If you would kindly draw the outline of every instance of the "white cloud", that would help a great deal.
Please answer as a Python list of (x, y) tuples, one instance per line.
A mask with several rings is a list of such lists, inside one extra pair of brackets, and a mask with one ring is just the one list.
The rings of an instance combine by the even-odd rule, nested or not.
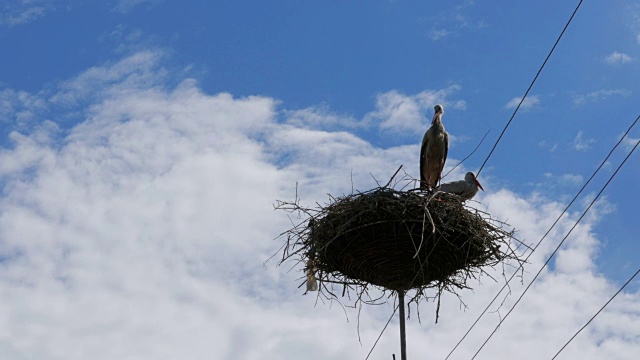
[(574, 139), (573, 144), (574, 149), (577, 151), (586, 151), (592, 148), (593, 144), (595, 144), (596, 140), (591, 138), (587, 139), (584, 138), (584, 136), (583, 131), (579, 131)]
[(297, 127), (315, 129), (355, 128), (366, 125), (363, 122), (359, 121), (352, 117), (352, 116), (334, 113), (331, 111), (327, 105), (322, 105), (296, 110), (287, 110), (283, 111), (287, 122), (288, 123)]
[(51, 0), (11, 1), (0, 9), (0, 26), (9, 26), (9, 27), (26, 24), (46, 15), (46, 13), (54, 8), (54, 2)]
[(431, 120), (430, 118), (433, 114), (433, 106), (439, 103), (443, 105), (446, 113), (447, 109), (462, 110), (466, 110), (466, 102), (462, 100), (450, 100), (449, 97), (460, 89), (460, 85), (452, 85), (447, 88), (439, 90), (426, 90), (414, 95), (405, 95), (394, 90), (377, 95), (376, 100), (376, 110), (366, 114), (364, 120), (380, 122), (380, 128), (396, 132), (411, 131), (415, 133), (422, 133), (429, 127), (424, 124)]
[(557, 150), (558, 146), (558, 144), (556, 143), (551, 144), (546, 141), (547, 140), (543, 140), (538, 143), (538, 146), (543, 149), (547, 150), (551, 153), (555, 152)]
[[(6, 26), (10, 27), (14, 26), (23, 25), (35, 21), (60, 8), (70, 8), (73, 4), (75, 0), (5, 0), (0, 8), (0, 26)], [(113, 5), (112, 11), (124, 14), (128, 13), (142, 5), (152, 6), (160, 3), (164, 0), (109, 0)]]
[(561, 182), (566, 184), (576, 186), (574, 185), (579, 185), (583, 183), (583, 176), (574, 174), (570, 174), (566, 173), (568, 174), (561, 174), (559, 178)]
[[(290, 226), (288, 217), (271, 209), (275, 199), (292, 199), (297, 188), (303, 203), (325, 202), (329, 193), (336, 195), (351, 191), (351, 171), (356, 189), (367, 190), (375, 185), (368, 172), (385, 181), (401, 163), (414, 176), (418, 145), (382, 149), (348, 132), (323, 130), (318, 124), (278, 122), (284, 104), (267, 97), (236, 98), (226, 93), (212, 95), (201, 92), (195, 81), (185, 80), (175, 87), (157, 83), (166, 70), (143, 53), (89, 70), (64, 84), (59, 101), (71, 99), (66, 111), (85, 114), (83, 122), (62, 131), (52, 122), (12, 135), (13, 146), (0, 152), (3, 191), (0, 197), (0, 292), (4, 304), (0, 309), (0, 355), (13, 359), (174, 359), (178, 358), (289, 359), (364, 358), (393, 310), (391, 306), (363, 307), (359, 324), (363, 346), (359, 346), (355, 319), (358, 310), (347, 309), (348, 323), (341, 306), (316, 305), (314, 296), (302, 296), (297, 286), (300, 273), (262, 264), (281, 244), (270, 240)], [(555, 268), (544, 273), (484, 351), (480, 358), (507, 358), (516, 353), (523, 359), (549, 358), (615, 290), (616, 285), (600, 275), (593, 262), (600, 241), (592, 231), (600, 216), (585, 219), (558, 256)], [(482, 277), (483, 286), (473, 281), (474, 291), (460, 292), (470, 310), (460, 311), (456, 297), (444, 296), (438, 325), (433, 323), (434, 303), (421, 306), (422, 325), (413, 316), (408, 323), (408, 349), (413, 358), (444, 357), (501, 285)], [(640, 350), (640, 342), (629, 334), (639, 333), (640, 293), (625, 292), (567, 350), (566, 357), (586, 359), (633, 359)], [(506, 190), (492, 189), (490, 179), (482, 178), (486, 191), (478, 196), (483, 208), (519, 229), (518, 237), (530, 243), (539, 239), (565, 205), (534, 195), (525, 197)], [(524, 276), (526, 282), (578, 216), (568, 213), (531, 258)], [(468, 358), (496, 323), (499, 315), (489, 312), (456, 353), (455, 358)], [(375, 358), (398, 352), (397, 332), (393, 322), (374, 351)], [(503, 309), (511, 305), (524, 287), (515, 282)], [(464, 168), (451, 176), (461, 178)], [(503, 269), (491, 273), (497, 279)], [(87, 96), (88, 88), (98, 95)]]
[(543, 173), (544, 181), (537, 186), (547, 191), (554, 188), (559, 187), (569, 187), (574, 188), (583, 184), (584, 180), (582, 175), (566, 173), (557, 175), (552, 173)]
[[(369, 115), (369, 117), (382, 120), (380, 124), (381, 128), (393, 129), (399, 132), (405, 130), (413, 130), (417, 132), (421, 126), (423, 116), (422, 112), (426, 110), (426, 106), (423, 107), (415, 97), (407, 96), (396, 91), (390, 91), (390, 92), (379, 94), (376, 99), (376, 105), (377, 111)], [(437, 103), (434, 98), (433, 104)]]
[(38, 114), (40, 114), (48, 108), (45, 100), (38, 96), (36, 96), (24, 91), (16, 91), (9, 89), (0, 90), (0, 121), (8, 123), (14, 123), (21, 127), (23, 126), (32, 125), (33, 121), (38, 119)]
[(163, 1), (161, 0), (115, 0), (115, 5), (113, 9), (115, 12), (119, 12), (125, 14), (130, 12), (137, 7), (145, 4), (150, 5), (155, 5)]
[(627, 137), (622, 143), (625, 147), (627, 151), (631, 151), (636, 145), (640, 140), (640, 138), (637, 138)]
[(131, 54), (151, 48), (162, 42), (158, 38), (145, 32), (139, 28), (131, 27), (123, 24), (119, 24), (110, 31), (104, 33), (99, 37), (99, 41), (102, 42), (107, 43), (114, 48), (114, 53), (121, 54)]
[(430, 39), (436, 41), (446, 37), (446, 36), (451, 35), (451, 32), (444, 29), (431, 29), (433, 30), (429, 31), (428, 35)]
[(81, 101), (89, 101), (93, 98), (101, 98), (110, 95), (108, 93), (119, 94), (123, 91), (132, 91), (136, 89), (147, 89), (163, 83), (165, 79), (166, 72), (157, 66), (164, 56), (163, 51), (155, 50), (148, 50), (135, 53), (114, 64), (92, 67), (76, 77), (61, 84), (58, 91), (48, 99), (51, 103), (66, 106), (72, 106)]
[[(528, 95), (525, 99), (520, 106), (520, 110), (527, 111), (536, 107), (540, 105), (540, 100), (538, 96), (534, 95)], [(510, 109), (515, 109), (520, 103), (523, 97), (515, 97), (505, 105), (505, 108)]]
[(574, 104), (580, 106), (581, 106), (589, 102), (598, 102), (606, 99), (609, 97), (616, 95), (626, 97), (630, 96), (632, 92), (630, 90), (622, 89), (602, 89), (583, 95), (578, 95), (574, 96)]
[(477, 30), (485, 27), (487, 25), (481, 20), (475, 20), (473, 14), (473, 9), (475, 6), (475, 1), (471, 0), (466, 0), (461, 4), (457, 5), (454, 7), (441, 12), (436, 16), (430, 16), (427, 21), (432, 24), (432, 28), (428, 31), (427, 35), (432, 41), (437, 41), (455, 36), (468, 29)]
[(604, 62), (610, 65), (615, 65), (628, 63), (636, 59), (624, 53), (619, 53), (621, 52), (614, 51), (614, 52), (604, 57)]

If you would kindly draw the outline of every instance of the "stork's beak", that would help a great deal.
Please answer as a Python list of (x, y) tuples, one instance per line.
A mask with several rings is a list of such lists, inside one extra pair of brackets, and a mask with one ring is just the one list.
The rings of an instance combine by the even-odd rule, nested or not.
[(439, 112), (434, 113), (434, 115), (432, 121), (432, 125), (438, 117), (442, 116), (443, 112), (441, 111)]
[(485, 191), (479, 181), (475, 178), (474, 179), (475, 182), (482, 191)]

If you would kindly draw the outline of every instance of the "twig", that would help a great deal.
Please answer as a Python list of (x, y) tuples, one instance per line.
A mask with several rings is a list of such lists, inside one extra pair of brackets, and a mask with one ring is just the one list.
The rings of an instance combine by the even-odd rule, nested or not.
[(393, 175), (385, 186), (381, 188), (387, 188), (391, 183), (400, 170), (402, 169), (403, 165), (400, 165), (400, 166)]
[[(284, 239), (284, 245), (277, 251), (282, 254), (279, 265), (293, 262), (293, 268), (302, 266), (304, 271), (308, 270), (308, 261), (312, 258), (319, 286), (316, 302), (336, 301), (342, 306), (357, 309), (360, 315), (363, 305), (382, 305), (396, 298), (394, 290), (400, 288), (411, 291), (409, 304), (419, 305), (420, 301), (439, 301), (443, 291), (454, 293), (464, 305), (456, 291), (470, 288), (467, 282), (472, 279), (479, 279), (485, 272), (482, 266), (496, 266), (504, 260), (519, 260), (511, 241), (513, 233), (505, 222), (492, 218), (488, 213), (461, 203), (455, 196), (437, 191), (431, 194), (421, 191), (400, 191), (393, 188), (408, 177), (395, 181), (404, 166), (400, 166), (385, 185), (364, 192), (353, 190), (351, 194), (335, 197), (330, 194), (328, 203), (323, 205), (316, 203), (312, 209), (301, 205), (297, 188), (293, 202), (276, 201), (275, 209), (287, 212), (292, 228), (280, 234), (276, 239)], [(431, 231), (425, 230), (428, 226), (427, 219), (431, 225)], [(414, 242), (419, 238), (420, 244)]]

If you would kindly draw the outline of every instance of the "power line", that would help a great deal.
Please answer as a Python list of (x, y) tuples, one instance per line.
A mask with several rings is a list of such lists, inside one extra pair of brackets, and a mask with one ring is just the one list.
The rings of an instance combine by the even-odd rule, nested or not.
[[(529, 93), (536, 81), (564, 34), (582, 4), (583, 0), (580, 0), (548, 54), (525, 93), (510, 118), (490, 152), (478, 171), (476, 174), (478, 178), (488, 160), (495, 150), (499, 142), (510, 125), (520, 107)], [(446, 357), (447, 360), (475, 326), (488, 309), (502, 292), (506, 288), (517, 272), (519, 270), (516, 270), (494, 298), (475, 321), (469, 329)], [(558, 222), (560, 218), (568, 209), (603, 165), (606, 160), (601, 165), (569, 204), (536, 246), (525, 260), (526, 261), (532, 253)], [(523, 267), (521, 263), (519, 268)], [(607, 159), (611, 154), (611, 152), (607, 157)], [(614, 148), (618, 146), (618, 143)]]
[(393, 317), (398, 309), (398, 305), (394, 310), (392, 314), (384, 327), (378, 337), (368, 354), (365, 360), (368, 360), (369, 357), (375, 348), (378, 342), (389, 324), (393, 318)]
[[(568, 205), (564, 209), (551, 226), (524, 260), (525, 263), (528, 260), (547, 236), (554, 228), (562, 217), (573, 204), (600, 170), (605, 164), (616, 149), (622, 142), (640, 119), (640, 116), (638, 116), (619, 140), (613, 147), (608, 154), (578, 192), (576, 194)], [(449, 359), (449, 358), (471, 331), (492, 305), (502, 292), (509, 284), (523, 265), (522, 262), (518, 268), (513, 272), (511, 276), (486, 307), (467, 331), (450, 352), (447, 356), (445, 360)]]
[[(517, 106), (508, 122), (491, 150), (489, 154), (476, 174), (476, 176), (479, 176), (481, 171), (488, 160), (493, 153), (499, 142), (509, 126), (526, 97), (535, 83), (541, 72), (554, 51), (565, 32), (584, 0), (580, 0), (574, 11), (557, 39), (552, 48), (547, 56), (544, 61), (524, 95)], [(370, 355), (375, 347), (380, 338), (393, 317), (397, 308), (396, 308), (389, 319), (385, 326), (382, 330), (378, 338), (367, 356), (367, 360)], [(415, 281), (415, 276), (413, 281)], [(476, 324), (474, 323), (472, 327)], [(456, 347), (460, 344), (458, 343)], [(531, 252), (535, 251), (535, 249)], [(555, 227), (555, 222), (554, 225)], [(417, 273), (416, 276), (417, 278)]]
[(447, 176), (460, 165), (475, 153), (475, 152), (480, 146), (485, 139), (488, 134), (489, 134), (490, 130), (488, 131), (487, 131), (481, 140), (472, 152), (460, 161), (447, 172), (446, 174), (441, 177), (441, 180), (445, 178)]
[(571, 22), (581, 5), (584, 0), (580, 0), (568, 21), (560, 34), (552, 48), (548, 54), (528, 88), (510, 118), (496, 142), (491, 150), (489, 154), (476, 174), (476, 177), (479, 177), (480, 173), (488, 160), (490, 158), (504, 134), (507, 129), (510, 125), (520, 107), (529, 93), (546, 64)]
[(559, 244), (540, 269), (533, 279), (525, 289), (524, 291), (516, 301), (513, 306), (500, 321), (472, 358), (472, 360), (476, 357), (496, 332), (501, 325), (512, 312), (547, 265), (557, 252), (568, 237), (577, 226), (610, 183), (635, 150), (640, 144), (640, 139), (615, 171), (583, 213)]
[(583, 329), (587, 327), (604, 309), (626, 286), (640, 273), (640, 269), (638, 269), (635, 274), (632, 275), (627, 281), (608, 301), (592, 316), (588, 322), (575, 333), (553, 357), (551, 360), (555, 359)]

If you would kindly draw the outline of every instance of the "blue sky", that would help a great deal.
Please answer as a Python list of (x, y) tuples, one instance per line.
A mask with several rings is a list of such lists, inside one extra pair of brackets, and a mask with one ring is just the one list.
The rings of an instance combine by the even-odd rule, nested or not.
[[(296, 289), (299, 274), (261, 263), (280, 246), (271, 240), (291, 224), (285, 215), (272, 212), (273, 201), (292, 198), (298, 181), (301, 200), (310, 204), (350, 191), (352, 173), (356, 189), (366, 190), (390, 176), (401, 163), (409, 176), (418, 177), (418, 146), (437, 102), (445, 105), (444, 125), (452, 137), (448, 167), (469, 154), (488, 130), (490, 134), (476, 153), (451, 175), (451, 181), (478, 170), (578, 1), (498, 2), (361, 1), (339, 2), (190, 1), (128, 0), (97, 2), (66, 0), (9, 1), (0, 5), (0, 174), (3, 190), (0, 202), (0, 290), (8, 303), (0, 313), (0, 354), (13, 359), (168, 358), (188, 354), (190, 358), (298, 358), (310, 352), (318, 358), (364, 358), (390, 313), (390, 307), (367, 309), (361, 323), (363, 346), (358, 343), (352, 312), (347, 323), (340, 308), (319, 305)], [(479, 178), (486, 190), (477, 204), (512, 224), (529, 243), (536, 243), (640, 112), (640, 6), (633, 1), (585, 2)], [(637, 208), (639, 163), (634, 154), (560, 253), (551, 270), (547, 272), (482, 356), (498, 359), (514, 347), (534, 359), (550, 357), (638, 267)], [(566, 358), (632, 358), (640, 347), (638, 339), (624, 334), (638, 333), (638, 280), (565, 354)], [(460, 312), (456, 298), (449, 298), (438, 326), (429, 319), (410, 324), (410, 353), (446, 355), (500, 286), (487, 282), (462, 295), (470, 310)], [(524, 280), (530, 279), (640, 136), (635, 128), (532, 261)], [(460, 358), (469, 358), (497, 320), (494, 313), (459, 351)], [(397, 350), (395, 329), (386, 333), (377, 350), (380, 357)], [(511, 289), (517, 295), (525, 288), (520, 283)], [(429, 303), (420, 312), (433, 313)]]

